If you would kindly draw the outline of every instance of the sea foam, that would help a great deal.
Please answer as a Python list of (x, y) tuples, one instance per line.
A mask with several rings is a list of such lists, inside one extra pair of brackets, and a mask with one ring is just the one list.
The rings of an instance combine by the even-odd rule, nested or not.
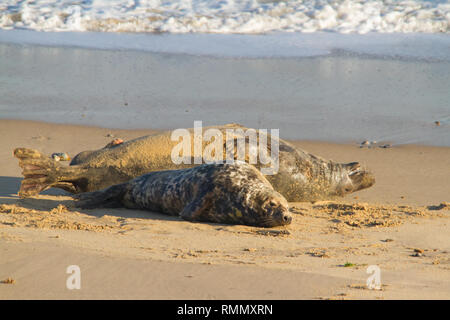
[(370, 32), (395, 33), (421, 32), (430, 33), (449, 33), (450, 17), (450, 2), (440, 0), (430, 1), (408, 0), (404, 1), (388, 0), (293, 0), (289, 1), (269, 0), (222, 0), (218, 1), (204, 0), (107, 0), (77, 1), (57, 0), (53, 1), (43, 0), (26, 1), (12, 0), (5, 0), (0, 2), (0, 29), (27, 29), (41, 31), (92, 31), (115, 32), (157, 32), (180, 33), (225, 33), (256, 34), (272, 32), (303, 32), (332, 31), (342, 33), (366, 33)]

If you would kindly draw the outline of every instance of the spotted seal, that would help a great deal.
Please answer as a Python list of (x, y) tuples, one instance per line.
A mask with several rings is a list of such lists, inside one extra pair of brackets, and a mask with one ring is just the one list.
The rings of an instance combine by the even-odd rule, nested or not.
[(262, 227), (272, 227), (290, 224), (292, 218), (288, 208), (288, 202), (284, 197), (274, 190), (272, 186), (267, 180), (255, 167), (244, 162), (239, 162), (232, 164), (204, 164), (188, 169), (157, 171), (143, 175), (126, 183), (115, 185), (103, 190), (79, 194), (75, 196), (78, 200), (75, 205), (82, 208), (109, 207), (121, 207), (150, 210), (180, 217), (186, 220), (233, 224), (241, 224)]
[[(176, 164), (172, 161), (171, 152), (178, 142), (171, 140), (172, 130), (161, 133), (142, 137), (117, 144), (111, 144), (101, 149), (93, 151), (85, 151), (75, 156), (69, 166), (65, 166), (53, 160), (36, 150), (21, 148), (15, 149), (14, 154), (19, 160), (19, 164), (23, 169), (24, 179), (18, 194), (22, 197), (33, 196), (48, 188), (53, 187), (61, 188), (72, 193), (79, 193), (100, 190), (109, 186), (125, 182), (149, 172), (155, 171), (181, 169), (195, 166), (198, 164)], [(268, 134), (258, 132), (258, 142), (263, 138), (267, 141), (276, 141), (279, 149), (279, 168), (277, 174), (265, 175), (276, 191), (280, 193), (289, 201), (304, 201), (325, 200), (336, 196), (340, 196), (372, 186), (375, 180), (371, 173), (361, 168), (358, 162), (342, 163), (323, 159), (294, 146), (283, 139), (275, 138)], [(229, 129), (236, 129), (236, 135), (231, 139), (244, 141), (247, 148), (249, 139), (245, 134), (249, 129), (236, 124), (210, 127), (224, 133)], [(224, 151), (230, 139), (225, 138), (223, 145)], [(265, 166), (259, 162), (254, 165), (260, 169)], [(236, 150), (231, 150), (232, 156), (236, 158)], [(268, 144), (268, 152), (271, 152), (272, 145)], [(204, 141), (203, 152), (208, 145)], [(188, 131), (193, 136), (193, 128)], [(228, 154), (224, 152), (224, 158)]]

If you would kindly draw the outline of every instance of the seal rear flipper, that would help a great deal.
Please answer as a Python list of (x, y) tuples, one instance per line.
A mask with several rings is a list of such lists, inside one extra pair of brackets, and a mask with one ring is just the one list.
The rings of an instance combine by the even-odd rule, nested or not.
[(76, 191), (76, 186), (70, 187), (71, 179), (76, 178), (77, 167), (67, 167), (63, 166), (58, 162), (44, 155), (38, 151), (33, 149), (19, 148), (14, 149), (14, 156), (19, 159), (19, 166), (23, 169), (22, 173), (24, 177), (21, 183), (19, 194), (20, 197), (27, 197), (39, 194), (41, 192), (51, 187), (61, 187), (70, 192)]
[(87, 209), (99, 208), (100, 207), (107, 208), (111, 208), (126, 207), (122, 201), (126, 193), (128, 183), (121, 184), (115, 185), (100, 191), (81, 193), (73, 196), (77, 201), (75, 202), (75, 206), (80, 208)]

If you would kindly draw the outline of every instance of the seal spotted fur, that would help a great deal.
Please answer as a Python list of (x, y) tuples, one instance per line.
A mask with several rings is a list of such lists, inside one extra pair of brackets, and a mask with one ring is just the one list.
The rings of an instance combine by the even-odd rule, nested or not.
[(240, 224), (263, 227), (271, 227), (290, 224), (292, 218), (288, 208), (288, 202), (284, 197), (274, 190), (265, 177), (254, 167), (243, 162), (238, 162), (234, 164), (206, 164), (188, 169), (172, 170), (152, 172), (141, 176), (126, 183), (115, 185), (101, 191), (84, 193), (74, 196), (79, 199), (76, 206), (84, 208), (107, 207), (122, 207), (155, 211), (177, 216), (190, 221), (200, 221), (233, 224)]

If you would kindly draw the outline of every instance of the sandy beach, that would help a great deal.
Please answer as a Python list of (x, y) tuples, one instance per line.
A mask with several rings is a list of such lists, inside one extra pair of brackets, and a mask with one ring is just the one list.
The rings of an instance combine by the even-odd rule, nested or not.
[[(358, 144), (343, 144), (309, 141), (293, 141), (295, 145), (319, 156), (343, 162), (358, 161), (373, 172), (377, 182), (372, 188), (335, 200), (312, 203), (290, 203), (294, 222), (286, 227), (268, 229), (207, 223), (193, 223), (156, 213), (124, 209), (74, 210), (70, 196), (53, 188), (36, 197), (21, 200), (17, 195), (21, 179), (21, 170), (12, 154), (14, 147), (35, 148), (44, 153), (65, 152), (72, 156), (81, 151), (98, 149), (111, 141), (111, 135), (127, 140), (156, 132), (152, 130), (126, 130), (3, 119), (0, 123), (0, 263), (0, 299), (271, 299), (450, 299), (450, 212), (449, 208), (450, 172), (450, 148), (418, 145), (403, 145), (390, 148), (360, 148)], [(81, 272), (81, 290), (66, 289), (67, 269), (71, 265), (79, 265)], [(381, 270), (381, 290), (368, 290), (366, 268), (376, 264)]]

